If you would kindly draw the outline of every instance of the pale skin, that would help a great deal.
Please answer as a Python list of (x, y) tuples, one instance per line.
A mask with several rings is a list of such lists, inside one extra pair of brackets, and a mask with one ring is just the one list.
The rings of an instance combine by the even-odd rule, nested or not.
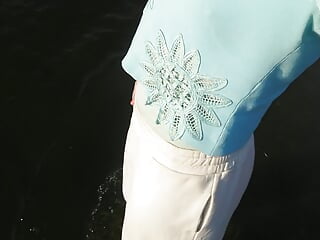
[(131, 104), (133, 106), (135, 102), (135, 91), (136, 81), (135, 81), (132, 93), (132, 97), (130, 102), (130, 106)]

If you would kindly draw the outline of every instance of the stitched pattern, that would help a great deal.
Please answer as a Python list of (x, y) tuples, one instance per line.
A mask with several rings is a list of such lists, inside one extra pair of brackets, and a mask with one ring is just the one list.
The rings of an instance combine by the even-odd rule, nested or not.
[(154, 4), (154, 0), (149, 0), (148, 3), (149, 8), (152, 9), (153, 9)]
[(170, 50), (168, 48), (163, 32), (159, 30), (155, 47), (151, 42), (147, 42), (145, 47), (147, 55), (151, 62), (142, 62), (141, 64), (146, 73), (146, 77), (141, 81), (149, 93), (145, 103), (147, 105), (155, 104), (159, 106), (159, 111), (156, 120), (156, 124), (160, 124), (164, 123), (169, 125), (169, 136), (173, 141), (181, 138), (187, 130), (196, 140), (203, 140), (202, 122), (215, 127), (221, 127), (221, 122), (214, 110), (216, 108), (221, 108), (226, 107), (232, 104), (232, 100), (220, 94), (214, 92), (220, 90), (227, 86), (228, 82), (226, 78), (216, 77), (211, 77), (199, 74), (200, 61), (200, 54), (198, 50), (191, 51), (185, 54), (185, 47), (182, 33), (176, 38)]

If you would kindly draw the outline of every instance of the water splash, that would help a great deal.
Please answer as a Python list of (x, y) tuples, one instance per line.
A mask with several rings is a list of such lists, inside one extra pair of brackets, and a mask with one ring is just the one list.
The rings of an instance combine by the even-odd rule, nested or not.
[(122, 223), (124, 214), (125, 202), (123, 198), (122, 191), (122, 168), (120, 168), (111, 175), (106, 177), (103, 183), (98, 187), (97, 192), (97, 203), (91, 214), (91, 218), (89, 223), (87, 232), (86, 237), (87, 240), (95, 240), (116, 239), (120, 239), (121, 235)]

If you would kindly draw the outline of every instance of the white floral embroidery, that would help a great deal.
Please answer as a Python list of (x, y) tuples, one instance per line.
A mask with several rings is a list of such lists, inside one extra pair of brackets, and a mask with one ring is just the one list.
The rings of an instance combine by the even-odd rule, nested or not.
[(154, 0), (149, 0), (148, 3), (150, 9), (153, 9), (154, 4)]
[(192, 51), (185, 55), (185, 48), (182, 33), (177, 37), (169, 51), (165, 38), (161, 30), (158, 31), (157, 42), (155, 47), (151, 42), (146, 42), (146, 52), (149, 57), (151, 62), (142, 62), (141, 65), (147, 73), (147, 77), (141, 81), (148, 90), (149, 94), (146, 101), (146, 105), (156, 104), (160, 106), (156, 122), (158, 124), (164, 123), (169, 125), (169, 136), (173, 141), (181, 138), (186, 130), (197, 140), (203, 139), (202, 122), (217, 127), (221, 126), (221, 122), (213, 109), (217, 108), (226, 107), (233, 103), (229, 98), (215, 92), (225, 87), (228, 83), (227, 79), (218, 77), (210, 77), (199, 74), (200, 60), (200, 54), (198, 50)]

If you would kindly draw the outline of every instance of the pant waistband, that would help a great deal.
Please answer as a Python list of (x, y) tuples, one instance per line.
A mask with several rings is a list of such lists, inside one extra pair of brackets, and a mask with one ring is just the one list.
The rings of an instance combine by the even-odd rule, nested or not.
[(175, 171), (187, 174), (201, 175), (205, 175), (220, 172), (227, 171), (234, 167), (235, 164), (243, 159), (250, 157), (249, 155), (254, 149), (254, 138), (253, 134), (244, 146), (238, 150), (230, 154), (221, 156), (211, 156), (196, 150), (186, 149), (178, 147), (162, 139), (145, 121), (142, 116), (137, 107), (134, 104), (131, 120), (136, 127), (137, 133), (145, 142), (145, 147), (152, 151), (155, 160), (161, 164)]

